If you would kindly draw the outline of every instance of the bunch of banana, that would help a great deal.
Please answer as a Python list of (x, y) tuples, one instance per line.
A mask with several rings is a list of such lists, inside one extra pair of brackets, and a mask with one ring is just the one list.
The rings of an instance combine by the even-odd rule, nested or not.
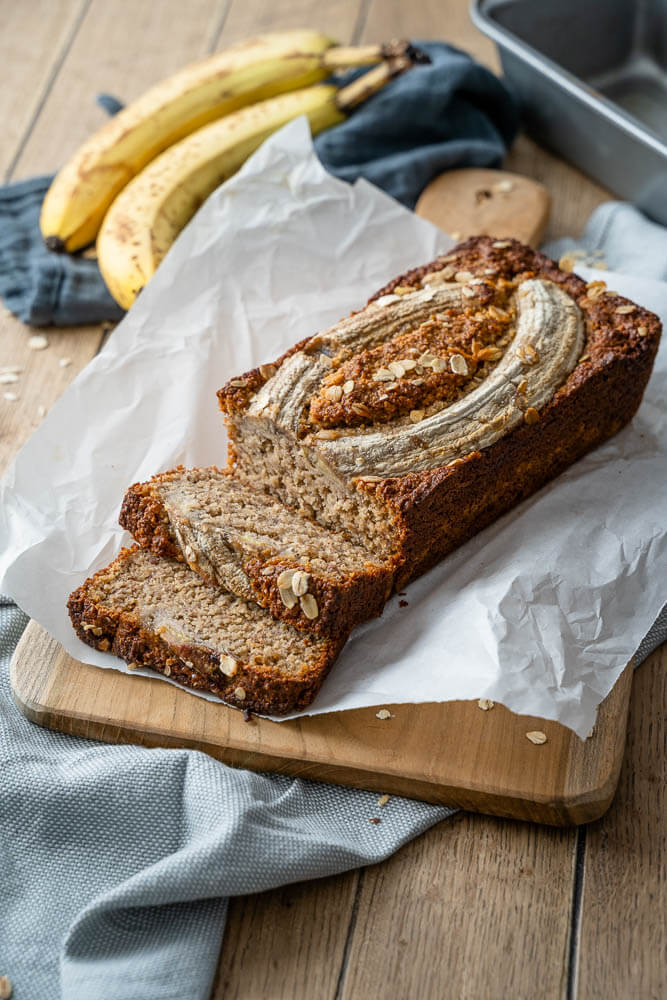
[(176, 237), (207, 197), (225, 180), (233, 174), (270, 134), (295, 117), (307, 115), (313, 135), (344, 120), (346, 111), (379, 90), (388, 80), (412, 65), (411, 56), (400, 56), (382, 63), (344, 87), (322, 84), (273, 98), (238, 111), (200, 129), (161, 154), (124, 188), (114, 201), (103, 222), (97, 242), (98, 265), (113, 298), (127, 310), (155, 271)]
[(327, 77), (340, 68), (373, 64), (397, 54), (394, 46), (342, 47), (317, 31), (300, 30), (266, 35), (239, 44), (203, 61), (186, 68), (152, 88), (114, 117), (85, 143), (56, 176), (43, 203), (40, 225), (48, 249), (74, 251), (88, 245), (95, 239), (104, 216), (114, 198), (134, 176), (161, 152), (206, 124), (241, 108), (286, 92), (309, 86)]

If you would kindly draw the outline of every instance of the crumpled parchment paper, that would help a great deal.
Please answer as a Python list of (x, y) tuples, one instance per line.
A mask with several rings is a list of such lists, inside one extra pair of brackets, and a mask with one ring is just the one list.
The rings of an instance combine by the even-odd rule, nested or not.
[[(122, 661), (83, 645), (73, 633), (65, 608), (67, 596), (92, 572), (107, 564), (128, 539), (116, 523), (125, 487), (175, 465), (225, 464), (226, 439), (214, 392), (231, 376), (274, 358), (293, 343), (343, 317), (395, 274), (428, 261), (451, 246), (450, 238), (362, 180), (351, 187), (327, 174), (314, 156), (306, 120), (298, 120), (274, 135), (229, 182), (215, 192), (180, 236), (157, 273), (104, 348), (70, 386), (19, 455), (2, 484), (0, 587), (79, 659), (98, 666), (126, 670)], [(486, 697), (519, 712), (560, 721), (584, 737), (593, 725), (597, 710), (664, 604), (667, 573), (667, 410), (664, 391), (667, 362), (663, 348), (640, 411), (631, 426), (453, 554), (407, 589), (407, 608), (394, 597), (382, 616), (355, 631), (308, 714), (365, 706)], [(667, 317), (667, 285), (604, 273), (609, 285)]]

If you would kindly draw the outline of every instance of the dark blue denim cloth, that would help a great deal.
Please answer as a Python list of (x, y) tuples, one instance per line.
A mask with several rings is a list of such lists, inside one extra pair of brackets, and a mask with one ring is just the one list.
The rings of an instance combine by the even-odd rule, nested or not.
[(106, 320), (117, 321), (125, 314), (107, 290), (95, 260), (78, 255), (59, 254), (48, 251), (43, 243), (39, 226), (41, 204), (51, 181), (49, 176), (34, 178), (0, 188), (0, 295), (5, 305), (25, 323), (35, 326), (64, 326), (97, 322)]
[[(417, 66), (393, 81), (340, 124), (317, 137), (314, 144), (321, 161), (334, 175), (351, 182), (362, 176), (411, 208), (430, 179), (451, 167), (499, 165), (519, 126), (516, 102), (502, 82), (466, 54), (443, 43), (417, 43), (432, 59), (431, 65)], [(80, 255), (55, 254), (45, 249), (38, 226), (40, 207), (51, 178), (41, 177), (0, 188), (0, 298), (23, 322), (33, 325), (70, 325), (120, 319), (123, 314), (106, 289), (95, 261)], [(107, 94), (97, 100), (111, 114), (123, 105)]]
[[(324, 132), (314, 140), (319, 158), (329, 171), (348, 182), (363, 177), (388, 193), (408, 207), (413, 208), (421, 192), (430, 181), (444, 171), (451, 168), (500, 166), (506, 150), (516, 136), (519, 120), (517, 104), (504, 83), (465, 53), (443, 43), (417, 42), (417, 46), (429, 55), (432, 64), (415, 67), (392, 82), (360, 107), (343, 123)], [(348, 77), (359, 76), (359, 70)]]

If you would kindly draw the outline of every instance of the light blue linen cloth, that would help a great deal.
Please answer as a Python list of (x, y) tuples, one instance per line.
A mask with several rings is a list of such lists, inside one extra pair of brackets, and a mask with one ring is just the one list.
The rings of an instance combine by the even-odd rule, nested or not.
[(227, 898), (343, 871), (380, 861), (454, 810), (396, 797), (379, 809), (375, 793), (232, 769), (197, 751), (104, 745), (41, 729), (24, 718), (13, 703), (8, 678), (9, 660), (28, 619), (14, 604), (0, 602), (0, 975), (9, 975), (17, 1000), (208, 1000), (224, 930)]
[(651, 221), (632, 205), (624, 202), (609, 201), (602, 204), (593, 212), (580, 239), (563, 238), (552, 242), (542, 248), (545, 253), (558, 261), (563, 254), (578, 250), (589, 258), (583, 262), (594, 268), (600, 266), (600, 261), (610, 270), (656, 280), (667, 281), (667, 229)]

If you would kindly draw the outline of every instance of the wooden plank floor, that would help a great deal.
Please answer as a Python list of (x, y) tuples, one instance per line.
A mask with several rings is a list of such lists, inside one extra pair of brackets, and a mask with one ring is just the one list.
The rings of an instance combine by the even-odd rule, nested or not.
[[(665, 818), (665, 694), (667, 654), (663, 648), (642, 666), (635, 678), (627, 750), (618, 797), (607, 816), (587, 829), (563, 831), (463, 814), (436, 827), (380, 866), (232, 901), (213, 999), (364, 1000), (369, 997), (468, 1000), (527, 998), (582, 1000), (657, 1000), (667, 995), (664, 954), (666, 857)], [(0, 111), (5, 127), (0, 173), (10, 180), (52, 171), (104, 117), (92, 100), (102, 90), (128, 99), (185, 62), (255, 32), (279, 27), (317, 25), (343, 40), (373, 40), (399, 36), (447, 39), (497, 69), (493, 46), (469, 24), (467, 0), (273, 0), (27, 0), (0, 0)], [(98, 350), (104, 333), (100, 327), (49, 332), (49, 350), (30, 352), (25, 327), (1, 310), (2, 363), (23, 365), (17, 401), (0, 400), (0, 470), (10, 460), (69, 382)], [(601, 187), (522, 137), (508, 156), (507, 167), (540, 180), (551, 190), (555, 206), (548, 236), (579, 232), (590, 211), (609, 195)]]

